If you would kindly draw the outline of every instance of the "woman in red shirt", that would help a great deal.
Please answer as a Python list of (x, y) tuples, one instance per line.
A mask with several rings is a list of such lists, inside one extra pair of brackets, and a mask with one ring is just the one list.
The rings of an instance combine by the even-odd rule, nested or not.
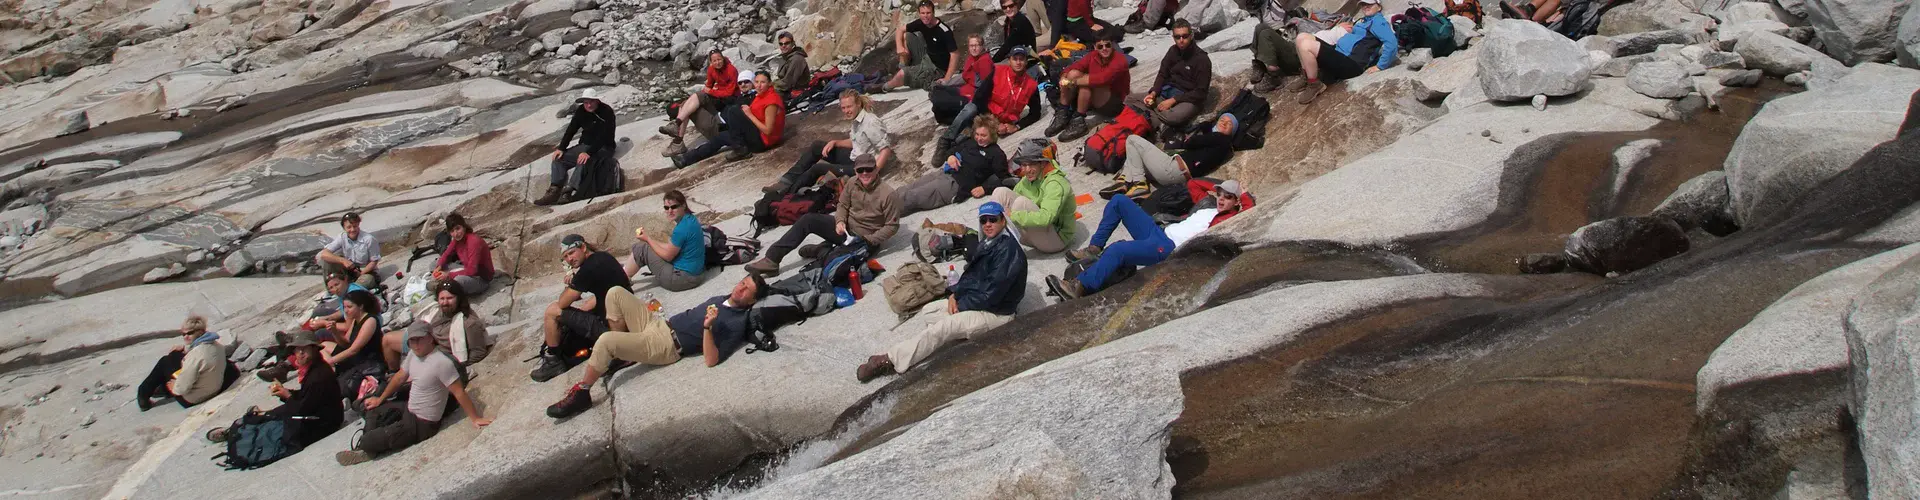
[(667, 156), (684, 151), (682, 140), (687, 121), (694, 121), (702, 132), (714, 131), (713, 118), (728, 105), (737, 102), (740, 92), (738, 79), (740, 71), (717, 49), (710, 52), (705, 72), (706, 78), (704, 85), (691, 94), (679, 107), (674, 120), (660, 127), (659, 132), (672, 139)]
[[(453, 281), (461, 287), (461, 293), (468, 297), (475, 297), (487, 290), (495, 272), (491, 260), (490, 248), (487, 244), (458, 213), (449, 213), (444, 219), (447, 233), (451, 241), (434, 266), (431, 276), (435, 282)], [(428, 286), (428, 290), (438, 290), (438, 283)]]
[(683, 154), (671, 157), (675, 168), (683, 168), (714, 156), (723, 149), (732, 150), (725, 161), (730, 162), (742, 160), (754, 153), (765, 151), (779, 145), (783, 140), (786, 110), (783, 100), (773, 86), (771, 74), (765, 71), (756, 71), (753, 81), (754, 97), (749, 104), (723, 110), (722, 117), (726, 124), (725, 132)]

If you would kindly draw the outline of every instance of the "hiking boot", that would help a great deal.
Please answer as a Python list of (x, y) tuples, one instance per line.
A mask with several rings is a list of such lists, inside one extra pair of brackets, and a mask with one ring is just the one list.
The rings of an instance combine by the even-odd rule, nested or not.
[(824, 253), (825, 247), (820, 244), (807, 244), (800, 246), (797, 250), (797, 254), (804, 259), (817, 259)]
[(856, 372), (856, 377), (859, 382), (864, 384), (878, 377), (896, 373), (892, 362), (885, 354), (870, 356), (867, 362), (859, 366)]
[(1310, 104), (1319, 95), (1326, 90), (1327, 86), (1324, 82), (1312, 81), (1305, 84), (1298, 97), (1296, 102), (1303, 105)]
[(1143, 199), (1152, 193), (1152, 187), (1149, 183), (1142, 181), (1138, 181), (1130, 184), (1125, 192), (1125, 196), (1138, 200)]
[(1289, 92), (1298, 92), (1306, 88), (1308, 82), (1304, 76), (1292, 76), (1284, 78), (1286, 82), (1283, 88), (1284, 91)]
[(227, 434), (228, 428), (216, 428), (211, 430), (206, 434), (206, 438), (210, 441), (216, 443), (222, 443), (227, 441), (228, 436)]
[(1071, 300), (1079, 298), (1085, 295), (1084, 287), (1075, 279), (1062, 279), (1058, 276), (1048, 276), (1046, 280), (1050, 289), (1063, 300)]
[(1069, 257), (1074, 261), (1079, 261), (1097, 259), (1103, 252), (1103, 248), (1090, 245), (1080, 249), (1069, 251)]
[(550, 353), (540, 355), (540, 365), (535, 369), (530, 372), (530, 378), (536, 382), (545, 382), (568, 371), (569, 367), (565, 361), (559, 355)]
[(1063, 142), (1075, 141), (1089, 133), (1090, 125), (1090, 118), (1083, 116), (1073, 120), (1059, 135), (1058, 139)]
[(548, 189), (542, 196), (533, 201), (533, 204), (537, 206), (550, 206), (559, 203), (564, 194), (564, 187), (559, 185), (551, 185)]
[(360, 450), (346, 450), (336, 453), (335, 457), (337, 462), (342, 466), (350, 466), (370, 461), (372, 458), (371, 454)]
[(687, 166), (685, 162), (681, 156), (676, 155), (674, 156), (670, 156), (668, 157), (670, 161), (672, 168), (677, 169), (676, 170), (685, 168)]
[(1128, 190), (1132, 183), (1120, 176), (1115, 176), (1113, 184), (1101, 189), (1097, 192), (1099, 197), (1103, 199), (1110, 200), (1115, 196)]
[(592, 407), (592, 402), (589, 388), (583, 387), (578, 383), (569, 388), (564, 396), (557, 402), (549, 406), (546, 411), (548, 416), (555, 419), (564, 419), (581, 413)]
[(1056, 107), (1054, 111), (1054, 115), (1052, 120), (1043, 132), (1044, 135), (1050, 137), (1056, 136), (1066, 129), (1073, 120), (1075, 112), (1067, 108), (1061, 107)]
[(149, 398), (143, 397), (136, 397), (135, 402), (139, 410), (143, 412), (150, 410), (155, 405)]
[(1123, 26), (1123, 30), (1128, 34), (1140, 34), (1148, 31), (1149, 26), (1143, 22), (1136, 20), (1136, 21), (1127, 23)]
[(1279, 87), (1282, 83), (1283, 77), (1277, 72), (1265, 71), (1264, 64), (1256, 62), (1255, 66), (1248, 70), (1251, 74), (1249, 82), (1253, 91), (1257, 93), (1262, 93), (1269, 92)]
[(681, 124), (678, 120), (674, 120), (662, 125), (658, 130), (661, 135), (673, 138), (676, 142), (682, 138)]
[(722, 160), (727, 163), (732, 163), (742, 161), (750, 158), (751, 154), (743, 149), (734, 149)]
[(766, 194), (777, 194), (786, 192), (791, 185), (785, 181), (778, 181), (762, 188), (761, 191)]
[(663, 157), (674, 157), (683, 155), (688, 151), (683, 142), (677, 139), (672, 141), (660, 152)]
[(943, 135), (938, 138), (936, 147), (934, 151), (933, 162), (936, 168), (944, 164), (948, 157), (952, 155), (954, 145), (954, 141)]
[(745, 270), (751, 274), (756, 274), (764, 276), (778, 275), (779, 264), (763, 257), (745, 265)]
[(866, 85), (862, 88), (863, 94), (874, 95), (886, 93), (888, 89), (883, 81), (882, 83), (874, 83)]
[(615, 373), (623, 369), (636, 365), (637, 363), (633, 361), (615, 359), (610, 362), (607, 370), (602, 377), (603, 384), (611, 384), (610, 377)]
[(285, 383), (289, 380), (290, 364), (282, 364), (260, 370), (255, 372), (257, 378), (264, 382), (270, 383), (275, 382)]
[(1535, 12), (1535, 6), (1528, 2), (1522, 2), (1518, 3), (1502, 0), (1499, 3), (1501, 9), (1506, 18), (1510, 19), (1531, 20)]

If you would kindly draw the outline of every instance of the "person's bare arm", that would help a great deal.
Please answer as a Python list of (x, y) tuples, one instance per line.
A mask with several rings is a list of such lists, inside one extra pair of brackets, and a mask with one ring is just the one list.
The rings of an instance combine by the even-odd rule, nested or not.
[(649, 235), (642, 240), (654, 251), (655, 254), (668, 261), (676, 259), (679, 254), (681, 249), (673, 244), (669, 241), (657, 241), (653, 239)]
[(960, 51), (956, 51), (949, 53), (950, 60), (943, 79), (951, 78), (956, 74), (960, 73), (963, 65), (963, 56), (964, 52)]
[(390, 378), (389, 382), (380, 394), (363, 402), (363, 408), (370, 410), (378, 406), (391, 397), (392, 397), (397, 388), (407, 383), (411, 378), (404, 367), (398, 371)]
[(771, 135), (775, 133), (772, 125), (779, 110), (772, 106), (768, 106), (762, 116), (755, 116), (748, 112), (747, 115), (761, 134), (767, 135)]
[(378, 328), (373, 317), (368, 317), (363, 320), (360, 330), (361, 334), (356, 336), (349, 347), (336, 355), (328, 357), (326, 361), (331, 365), (337, 365), (340, 361), (354, 356), (369, 344), (374, 336), (366, 332), (377, 332)]
[(892, 148), (885, 148), (875, 155), (876, 165), (880, 165), (882, 166), (887, 165), (893, 154)]
[(465, 413), (474, 427), (479, 428), (485, 427), (491, 423), (491, 419), (485, 418), (466, 390), (462, 382), (456, 381), (448, 386), (450, 393)]
[(717, 306), (709, 305), (707, 309), (705, 319), (703, 323), (703, 334), (702, 347), (704, 360), (707, 367), (716, 366), (720, 361), (720, 354), (713, 337), (712, 325), (718, 314)]

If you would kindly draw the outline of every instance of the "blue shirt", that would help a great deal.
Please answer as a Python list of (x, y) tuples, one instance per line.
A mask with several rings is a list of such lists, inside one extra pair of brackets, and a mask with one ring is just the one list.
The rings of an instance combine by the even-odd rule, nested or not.
[(672, 263), (675, 268), (693, 275), (698, 275), (704, 273), (706, 266), (704, 232), (696, 218), (690, 214), (680, 219), (673, 230), (670, 243), (681, 250)]
[(349, 282), (344, 293), (337, 297), (336, 304), (336, 311), (339, 313), (344, 315), (345, 295), (355, 291), (369, 291), (357, 283)]
[(1390, 22), (1382, 12), (1357, 21), (1354, 25), (1352, 32), (1342, 37), (1336, 47), (1339, 52), (1345, 55), (1351, 56), (1355, 45), (1370, 34), (1383, 42), (1376, 66), (1383, 70), (1390, 68), (1396, 62), (1398, 47), (1397, 37)]

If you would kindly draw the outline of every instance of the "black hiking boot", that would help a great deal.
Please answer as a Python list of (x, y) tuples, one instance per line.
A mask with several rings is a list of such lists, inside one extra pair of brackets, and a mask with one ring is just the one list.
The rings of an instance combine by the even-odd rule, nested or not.
[(1097, 191), (1097, 195), (1103, 199), (1110, 200), (1115, 196), (1127, 191), (1132, 183), (1122, 176), (1115, 176), (1114, 183)]
[(1083, 137), (1089, 133), (1091, 126), (1091, 118), (1086, 116), (1081, 116), (1071, 122), (1058, 136), (1058, 140), (1065, 142), (1074, 141)]
[(798, 247), (797, 254), (802, 258), (810, 260), (817, 259), (823, 254), (826, 247), (820, 244), (809, 243)]
[(570, 368), (563, 358), (550, 350), (540, 356), (540, 365), (530, 372), (530, 378), (536, 382), (545, 382), (566, 372)]
[(734, 149), (727, 154), (723, 161), (727, 163), (732, 163), (742, 161), (750, 158), (751, 154), (743, 149)]
[(577, 415), (592, 407), (590, 389), (577, 384), (569, 388), (565, 395), (557, 402), (549, 406), (546, 411), (548, 416), (555, 419), (562, 419)]
[(1137, 19), (1127, 23), (1121, 28), (1128, 34), (1140, 34), (1149, 30), (1149, 26), (1143, 22)]
[(1044, 135), (1050, 137), (1056, 136), (1066, 129), (1073, 120), (1076, 111), (1063, 107), (1056, 107), (1054, 111), (1054, 115), (1052, 120), (1044, 131)]
[(286, 383), (289, 379), (290, 363), (283, 363), (254, 372), (257, 378), (264, 382), (272, 383), (273, 382)]
[(548, 206), (556, 204), (560, 202), (564, 195), (564, 186), (556, 185), (551, 185), (548, 189), (541, 197), (533, 201), (533, 204), (537, 206)]

